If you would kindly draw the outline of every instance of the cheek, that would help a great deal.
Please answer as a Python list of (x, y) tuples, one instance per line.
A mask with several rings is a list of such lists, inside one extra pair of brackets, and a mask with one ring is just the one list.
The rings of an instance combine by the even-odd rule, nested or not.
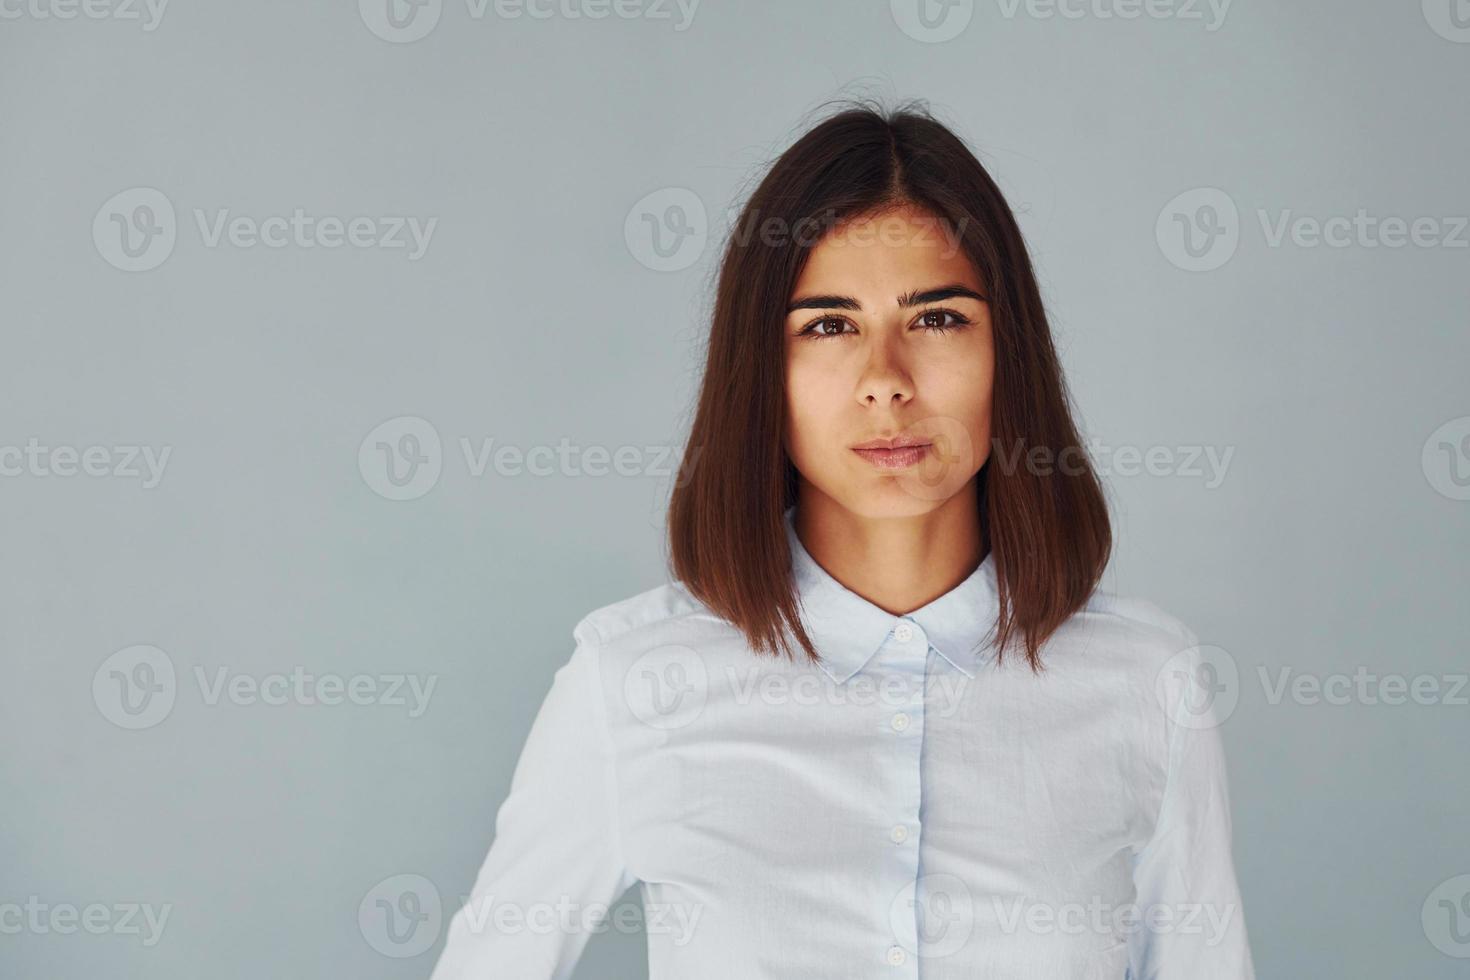
[(994, 380), (993, 356), (988, 345), (962, 355), (951, 354), (936, 359), (925, 373), (926, 377), (920, 380), (919, 388), (931, 413), (959, 423), (967, 434), (977, 467), (988, 457), (990, 444)]
[(831, 372), (825, 372), (809, 359), (793, 356), (788, 352), (786, 375), (786, 426), (789, 451), (799, 466), (809, 447), (823, 444), (822, 432), (834, 416), (832, 401), (833, 378)]
[(954, 408), (969, 406), (969, 415), (989, 406), (993, 387), (994, 359), (988, 347), (977, 347), (960, 351), (953, 349), (933, 351), (924, 364), (921, 376), (917, 379), (920, 395), (933, 402), (942, 402)]
[(848, 418), (848, 404), (851, 400), (851, 382), (846, 381), (830, 358), (794, 356), (789, 350), (786, 359), (786, 451), (797, 468), (810, 479), (831, 463), (832, 447), (841, 447), (849, 434), (842, 427)]

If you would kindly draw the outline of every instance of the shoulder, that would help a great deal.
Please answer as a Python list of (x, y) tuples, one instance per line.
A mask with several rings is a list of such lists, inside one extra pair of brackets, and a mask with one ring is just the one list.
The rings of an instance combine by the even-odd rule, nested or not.
[(692, 631), (696, 632), (729, 625), (693, 596), (680, 582), (668, 582), (592, 610), (580, 619), (573, 630), (574, 637), (579, 644), (591, 644), (603, 649), (618, 646), (639, 645), (641, 641), (672, 642), (669, 637)]
[(1199, 641), (1194, 631), (1180, 618), (1146, 598), (1118, 593), (1100, 586), (1084, 605), (1058, 632), (1060, 644), (1094, 661), (1099, 660), (1151, 672), (1160, 669), (1182, 651), (1197, 647)]
[(600, 691), (602, 721), (610, 733), (630, 731), (644, 737), (667, 737), (667, 712), (684, 701), (691, 684), (703, 694), (689, 703), (703, 703), (710, 677), (724, 677), (723, 668), (748, 658), (748, 648), (740, 631), (689, 593), (681, 583), (669, 582), (595, 609), (583, 616), (574, 629), (576, 645), (572, 660), (580, 661), (594, 691)]
[(1098, 588), (1084, 607), (1083, 613), (1140, 639), (1176, 643), (1184, 640), (1187, 646), (1198, 642), (1194, 632), (1179, 618), (1150, 600), (1137, 596), (1119, 594), (1103, 588)]

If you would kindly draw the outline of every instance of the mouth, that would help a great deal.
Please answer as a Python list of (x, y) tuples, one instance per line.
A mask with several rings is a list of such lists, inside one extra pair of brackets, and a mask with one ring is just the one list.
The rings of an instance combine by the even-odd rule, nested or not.
[(879, 469), (901, 469), (917, 465), (932, 449), (932, 444), (922, 438), (908, 437), (897, 437), (892, 439), (883, 439), (871, 440), (853, 447), (853, 451)]

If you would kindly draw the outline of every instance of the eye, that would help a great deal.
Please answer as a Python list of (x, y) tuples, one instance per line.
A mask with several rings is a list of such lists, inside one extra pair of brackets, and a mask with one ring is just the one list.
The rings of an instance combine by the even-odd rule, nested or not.
[[(817, 339), (841, 336), (848, 331), (842, 329), (850, 325), (844, 318), (828, 316), (817, 319), (808, 324), (799, 331), (797, 336), (805, 336)], [(836, 327), (828, 331), (827, 327)]]
[[(971, 321), (962, 315), (954, 311), (946, 309), (936, 309), (923, 312), (919, 317), (916, 326), (927, 331), (938, 333), (950, 332), (970, 325)], [(944, 317), (952, 317), (954, 322), (949, 324), (944, 323)]]

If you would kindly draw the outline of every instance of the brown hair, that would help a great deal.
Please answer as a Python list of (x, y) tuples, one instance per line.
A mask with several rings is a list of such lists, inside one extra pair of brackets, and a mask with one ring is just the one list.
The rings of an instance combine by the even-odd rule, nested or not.
[(814, 663), (820, 659), (801, 622), (783, 520), (784, 511), (796, 502), (796, 471), (785, 450), (784, 322), (792, 290), (818, 235), (802, 235), (802, 228), (825, 227), (908, 203), (942, 220), (978, 271), (989, 300), (996, 350), (992, 418), (992, 447), (1016, 446), (1011, 462), (1038, 451), (1075, 464), (1041, 472), (1035, 466), (1001, 462), (993, 450), (977, 476), (981, 531), (993, 554), (1000, 613), (992, 636), (1000, 658), (1017, 635), (1024, 638), (1026, 660), (1039, 672), (1042, 642), (1086, 602), (1100, 580), (1112, 544), (1107, 505), (1072, 420), (1069, 399), (1030, 259), (1014, 216), (991, 177), (962, 141), (917, 102), (891, 110), (858, 102), (811, 128), (776, 160), (740, 213), (720, 263), (704, 376), (685, 454), (684, 479), (672, 492), (668, 516), (670, 559), (676, 576), (697, 599), (742, 631), (756, 652), (792, 656), (788, 632)]

